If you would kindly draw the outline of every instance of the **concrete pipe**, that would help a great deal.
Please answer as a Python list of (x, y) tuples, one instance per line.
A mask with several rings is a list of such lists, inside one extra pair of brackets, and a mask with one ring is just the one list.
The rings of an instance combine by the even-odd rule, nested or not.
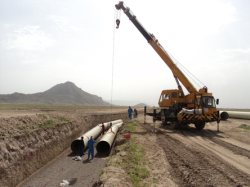
[(250, 120), (250, 112), (246, 112), (236, 111), (227, 111), (227, 112), (229, 116), (229, 118), (245, 119), (246, 119)]
[[(95, 139), (101, 134), (102, 130), (102, 124), (98, 124), (98, 125), (88, 131), (84, 134), (79, 137), (71, 143), (71, 149), (74, 154), (79, 154), (80, 152), (81, 146), (83, 146), (84, 150), (87, 148), (87, 143), (91, 136)], [(110, 126), (110, 122), (113, 125), (117, 124), (122, 123), (122, 120), (120, 119), (118, 120), (107, 122), (104, 123), (105, 130), (107, 130)], [(81, 137), (83, 137), (83, 141), (82, 142)]]
[(119, 129), (122, 125), (124, 123), (118, 123), (114, 125), (113, 124), (112, 128), (109, 129), (104, 135), (98, 143), (96, 147), (98, 153), (103, 155), (107, 155), (110, 151), (114, 140), (117, 133)]

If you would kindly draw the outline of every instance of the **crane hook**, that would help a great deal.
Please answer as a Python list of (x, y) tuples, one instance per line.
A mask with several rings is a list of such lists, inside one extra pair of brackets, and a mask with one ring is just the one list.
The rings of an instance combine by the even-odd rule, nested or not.
[(120, 24), (120, 20), (118, 19), (116, 19), (116, 28), (118, 29)]

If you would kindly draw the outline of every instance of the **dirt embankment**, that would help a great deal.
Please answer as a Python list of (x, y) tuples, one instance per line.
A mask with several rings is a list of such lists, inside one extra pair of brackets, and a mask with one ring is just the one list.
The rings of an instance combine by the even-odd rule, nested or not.
[(54, 158), (69, 146), (73, 140), (79, 136), (83, 132), (90, 128), (90, 127), (106, 121), (110, 121), (114, 119), (122, 119), (126, 120), (128, 114), (124, 113), (108, 114), (109, 113), (101, 114), (97, 114), (69, 113), (51, 113), (12, 117), (4, 117), (0, 118), (0, 173), (1, 186), (11, 187), (16, 185), (35, 171)]

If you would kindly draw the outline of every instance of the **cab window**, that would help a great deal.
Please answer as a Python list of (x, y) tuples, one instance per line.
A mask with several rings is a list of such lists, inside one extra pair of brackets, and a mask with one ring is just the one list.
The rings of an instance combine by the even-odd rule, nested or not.
[(202, 99), (202, 103), (203, 107), (205, 107), (209, 108), (214, 107), (216, 106), (215, 101), (213, 97), (204, 97), (203, 95)]

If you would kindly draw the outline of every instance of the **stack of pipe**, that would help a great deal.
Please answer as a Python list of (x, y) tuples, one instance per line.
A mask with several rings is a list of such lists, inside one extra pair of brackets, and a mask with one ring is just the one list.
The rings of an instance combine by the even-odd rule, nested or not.
[[(91, 136), (92, 136), (93, 139), (95, 139), (101, 134), (102, 130), (102, 124), (98, 124), (98, 125), (88, 131), (84, 134), (79, 137), (71, 143), (71, 149), (74, 154), (78, 154), (81, 148), (82, 145), (84, 150), (85, 149), (87, 148), (87, 143)], [(118, 120), (112, 121), (104, 123), (103, 122), (106, 131), (109, 128), (111, 123), (112, 123), (112, 125), (123, 123), (121, 119)], [(83, 136), (83, 142), (81, 139)]]
[(223, 120), (227, 120), (229, 118), (244, 119), (249, 119), (250, 121), (250, 112), (234, 111), (223, 111), (221, 112), (220, 113), (221, 119)]
[(96, 148), (98, 153), (103, 155), (107, 155), (111, 150), (114, 140), (119, 129), (122, 125), (124, 123), (120, 122), (122, 123), (118, 123), (113, 125), (112, 126), (104, 135), (100, 140), (97, 145)]
[(235, 111), (227, 111), (227, 112), (229, 116), (229, 118), (246, 119), (250, 119), (250, 112)]

